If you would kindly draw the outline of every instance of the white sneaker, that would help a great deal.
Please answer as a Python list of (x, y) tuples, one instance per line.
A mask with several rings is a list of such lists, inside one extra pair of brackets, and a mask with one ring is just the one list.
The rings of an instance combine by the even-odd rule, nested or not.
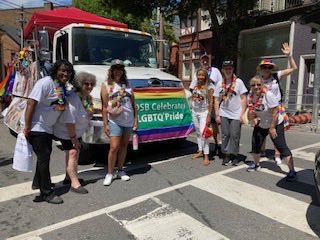
[(103, 184), (105, 186), (109, 186), (111, 183), (113, 179), (113, 175), (111, 174), (106, 174)]
[(126, 173), (125, 171), (121, 170), (120, 172), (119, 170), (117, 174), (118, 178), (119, 178), (124, 181), (126, 181), (130, 180), (130, 178)]
[(282, 164), (282, 162), (281, 158), (277, 157), (276, 156), (275, 161), (278, 166)]

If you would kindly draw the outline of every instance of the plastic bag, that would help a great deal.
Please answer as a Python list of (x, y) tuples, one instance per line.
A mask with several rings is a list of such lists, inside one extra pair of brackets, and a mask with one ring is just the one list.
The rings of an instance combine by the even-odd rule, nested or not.
[(207, 139), (213, 135), (213, 130), (211, 126), (207, 124), (206, 125), (203, 131), (202, 136), (203, 137), (206, 139)]
[(17, 137), (14, 154), (13, 161), (13, 169), (24, 172), (32, 172), (32, 147), (28, 142), (23, 133), (19, 133)]

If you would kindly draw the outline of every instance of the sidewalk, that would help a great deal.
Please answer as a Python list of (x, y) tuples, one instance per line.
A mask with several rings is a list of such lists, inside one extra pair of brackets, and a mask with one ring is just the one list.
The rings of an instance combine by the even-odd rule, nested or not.
[(317, 126), (311, 123), (307, 123), (305, 124), (295, 124), (291, 125), (290, 129), (287, 131), (298, 131), (302, 132), (311, 133), (320, 134), (320, 127), (319, 125)]

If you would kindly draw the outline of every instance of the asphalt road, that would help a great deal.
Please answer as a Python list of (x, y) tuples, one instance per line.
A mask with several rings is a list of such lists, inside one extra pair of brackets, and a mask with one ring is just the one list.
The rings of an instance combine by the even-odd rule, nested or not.
[[(252, 129), (243, 126), (240, 151), (243, 162), (238, 166), (222, 166), (220, 159), (216, 157), (208, 167), (203, 166), (201, 160), (191, 160), (192, 153), (196, 150), (195, 138), (192, 134), (185, 143), (179, 146), (172, 143), (141, 146), (138, 152), (130, 152), (126, 166), (131, 179), (128, 183), (116, 179), (109, 188), (102, 185), (105, 172), (104, 168), (91, 165), (79, 166), (80, 176), (86, 180), (86, 188), (90, 191), (86, 196), (70, 192), (67, 186), (62, 185), (61, 181), (64, 177), (64, 154), (59, 148), (54, 147), (51, 163), (52, 180), (56, 183), (56, 191), (66, 202), (61, 205), (52, 205), (44, 202), (35, 204), (32, 200), (38, 194), (37, 190), (31, 190), (32, 173), (21, 173), (12, 169), (12, 159), (15, 140), (4, 125), (0, 122), (0, 239), (43, 240), (85, 239), (89, 240), (138, 239), (158, 240), (190, 239), (320, 239), (320, 208), (317, 204), (312, 174), (314, 153), (320, 148), (320, 135), (293, 130), (287, 131), (287, 139), (295, 158), (295, 164), (298, 171), (298, 182), (290, 183), (283, 180), (287, 168), (283, 163), (279, 168), (271, 159), (263, 158), (262, 171), (249, 173), (245, 169), (253, 158), (249, 155)], [(106, 153), (100, 152), (94, 156), (102, 156)], [(272, 151), (267, 151), (271, 158)], [(270, 140), (267, 144), (271, 150)]]

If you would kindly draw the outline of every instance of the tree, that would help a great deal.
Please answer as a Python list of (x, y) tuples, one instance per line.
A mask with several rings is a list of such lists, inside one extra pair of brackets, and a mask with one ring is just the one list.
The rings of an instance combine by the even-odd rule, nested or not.
[[(200, 8), (209, 12), (211, 23), (210, 27), (213, 34), (212, 49), (215, 56), (215, 64), (220, 65), (224, 57), (236, 59), (237, 51), (237, 42), (239, 31), (244, 28), (250, 26), (252, 22), (248, 14), (248, 10), (252, 10), (257, 1), (255, 0), (248, 0), (244, 1), (240, 0), (183, 0), (179, 1), (170, 1), (169, 6), (167, 1), (159, 1), (163, 3), (162, 8), (174, 9), (174, 12), (182, 18), (191, 16)], [(165, 10), (164, 12), (172, 14), (172, 11)]]

